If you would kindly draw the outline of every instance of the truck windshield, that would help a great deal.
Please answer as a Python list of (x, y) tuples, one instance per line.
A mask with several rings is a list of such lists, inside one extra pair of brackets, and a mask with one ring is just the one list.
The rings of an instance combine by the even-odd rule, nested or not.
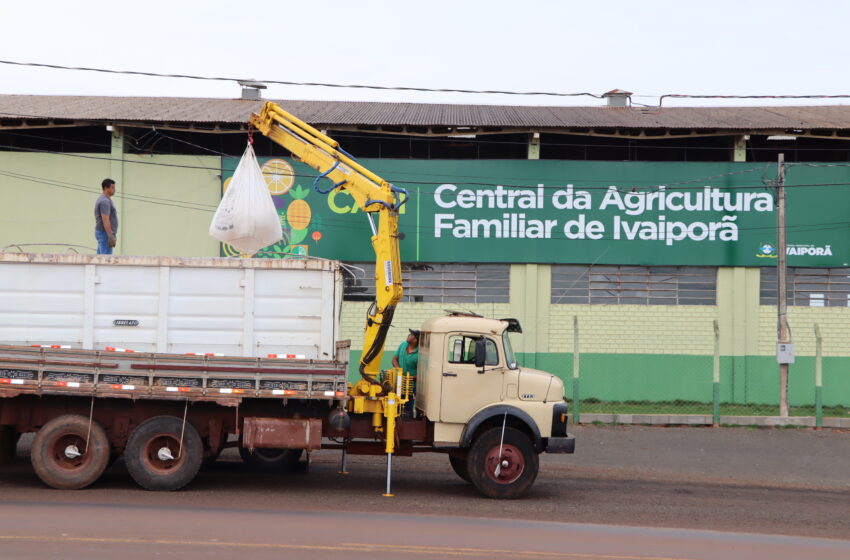
[(516, 361), (516, 357), (512, 348), (510, 340), (508, 331), (507, 330), (503, 332), (503, 344), (505, 355), (506, 364), (509, 369), (517, 369), (518, 365)]

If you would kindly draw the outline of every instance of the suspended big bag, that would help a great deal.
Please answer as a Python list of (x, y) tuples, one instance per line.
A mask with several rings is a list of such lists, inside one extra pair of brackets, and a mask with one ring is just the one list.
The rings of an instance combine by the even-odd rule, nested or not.
[(252, 147), (249, 143), (225, 192), (210, 225), (209, 234), (220, 242), (229, 244), (243, 253), (253, 253), (282, 239), (282, 230), (278, 214)]

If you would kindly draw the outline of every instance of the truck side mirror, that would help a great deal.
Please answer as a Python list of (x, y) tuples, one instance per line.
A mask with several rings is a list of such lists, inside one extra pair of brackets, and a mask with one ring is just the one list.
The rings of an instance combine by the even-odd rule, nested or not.
[(486, 361), (486, 339), (482, 337), (475, 340), (475, 366), (482, 369), (478, 373), (484, 373), (484, 368)]

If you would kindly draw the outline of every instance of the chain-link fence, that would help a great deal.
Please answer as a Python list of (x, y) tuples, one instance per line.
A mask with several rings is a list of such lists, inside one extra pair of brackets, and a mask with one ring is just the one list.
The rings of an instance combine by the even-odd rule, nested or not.
[[(779, 368), (775, 355), (721, 355), (721, 332), (716, 319), (710, 322), (702, 321), (703, 332), (684, 332), (654, 339), (644, 352), (617, 352), (618, 348), (632, 349), (636, 346), (619, 333), (620, 339), (606, 346), (614, 351), (600, 352), (600, 345), (592, 328), (583, 328), (577, 315), (571, 321), (572, 348), (579, 351), (562, 354), (553, 363), (541, 365), (557, 372), (564, 380), (575, 420), (613, 422), (620, 420), (673, 423), (716, 424), (736, 424), (744, 417), (764, 416), (775, 417), (780, 415), (780, 383)], [(790, 368), (788, 387), (789, 417), (808, 417), (807, 422), (790, 422), (821, 426), (824, 418), (850, 418), (850, 357), (824, 357), (820, 327), (814, 324), (814, 352), (797, 356)], [(713, 349), (713, 352), (689, 353), (682, 346), (682, 339), (701, 339), (693, 344), (699, 350)], [(652, 334), (634, 331), (633, 336), (645, 342)]]

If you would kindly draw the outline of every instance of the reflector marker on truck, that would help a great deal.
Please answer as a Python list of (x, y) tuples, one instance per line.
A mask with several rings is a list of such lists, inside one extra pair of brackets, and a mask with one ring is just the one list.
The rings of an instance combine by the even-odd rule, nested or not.
[(241, 394), (245, 391), (243, 389), (233, 388), (221, 388), (220, 387), (219, 392), (225, 394)]
[(81, 387), (79, 382), (67, 381), (59, 381), (55, 382), (55, 386), (64, 387), (77, 388)]
[(207, 356), (222, 357), (225, 355), (222, 353), (205, 353), (187, 352), (189, 353), (185, 353), (185, 355), (194, 356)]
[(273, 389), (271, 394), (276, 395), (293, 396), (297, 394), (297, 391), (293, 390)]
[(40, 348), (44, 348), (63, 349), (69, 349), (72, 347), (69, 345), (31, 345), (31, 347)]
[(190, 387), (176, 387), (168, 386), (170, 387), (166, 387), (166, 391), (171, 392), (186, 392), (190, 391)]
[(110, 386), (112, 389), (121, 390), (134, 390), (136, 386), (132, 385), (118, 384), (113, 384)]
[(335, 396), (335, 392), (333, 391), (324, 391), (324, 396), (331, 396), (331, 397)]
[(108, 346), (105, 348), (107, 351), (118, 352), (124, 352), (131, 353), (135, 352), (135, 350), (120, 348), (112, 347)]
[(5, 384), (16, 384), (20, 385), (24, 384), (24, 380), (22, 379), (18, 379), (2, 378), (4, 379), (0, 379), (0, 383)]
[(294, 354), (268, 354), (267, 358), (280, 359), (306, 359), (306, 355)]

